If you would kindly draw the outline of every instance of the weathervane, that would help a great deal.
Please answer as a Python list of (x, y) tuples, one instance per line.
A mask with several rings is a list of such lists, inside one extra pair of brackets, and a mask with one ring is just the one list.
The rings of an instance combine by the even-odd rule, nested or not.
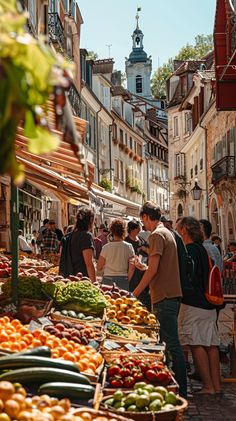
[(140, 19), (138, 12), (139, 12), (141, 11), (141, 7), (137, 7), (137, 12), (136, 16), (137, 24), (137, 29), (139, 29), (139, 17)]

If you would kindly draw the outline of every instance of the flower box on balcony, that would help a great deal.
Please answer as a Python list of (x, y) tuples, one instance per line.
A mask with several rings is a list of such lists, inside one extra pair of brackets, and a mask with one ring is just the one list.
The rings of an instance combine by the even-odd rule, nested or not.
[(138, 161), (138, 155), (136, 154), (134, 154), (133, 159), (134, 161)]
[(113, 138), (113, 142), (114, 144), (118, 144), (118, 139), (117, 138)]
[(124, 144), (120, 142), (119, 143), (119, 148), (122, 150), (126, 149), (125, 148), (125, 144)]
[(127, 145), (124, 149), (124, 152), (127, 154), (129, 154), (130, 150), (128, 146)]
[(131, 149), (129, 153), (130, 158), (134, 157), (133, 156), (133, 151)]

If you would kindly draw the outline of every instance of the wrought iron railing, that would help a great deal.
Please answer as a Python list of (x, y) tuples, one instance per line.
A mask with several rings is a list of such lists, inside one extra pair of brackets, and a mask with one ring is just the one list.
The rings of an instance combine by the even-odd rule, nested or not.
[(235, 178), (236, 177), (235, 158), (234, 156), (226, 156), (214, 164), (213, 164), (211, 168), (212, 170), (212, 183), (216, 183), (221, 179), (225, 177)]
[(81, 98), (79, 93), (74, 85), (72, 84), (70, 88), (68, 96), (71, 106), (72, 110), (74, 114), (74, 115), (79, 116), (81, 111)]
[(49, 38), (51, 42), (57, 42), (63, 50), (65, 50), (66, 42), (64, 33), (64, 29), (59, 16), (58, 13), (53, 12), (49, 12), (51, 13), (48, 13), (48, 28)]

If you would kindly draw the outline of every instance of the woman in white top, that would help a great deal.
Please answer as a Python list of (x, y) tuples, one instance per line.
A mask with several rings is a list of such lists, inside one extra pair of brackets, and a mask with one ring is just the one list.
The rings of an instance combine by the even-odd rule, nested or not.
[(121, 219), (115, 219), (111, 224), (110, 229), (111, 235), (112, 233), (113, 240), (107, 244), (103, 246), (100, 256), (97, 263), (97, 271), (103, 271), (103, 278), (102, 282), (108, 285), (112, 285), (114, 281), (119, 288), (129, 290), (129, 285), (128, 283), (133, 273), (133, 265), (131, 265), (130, 261), (135, 255), (134, 250), (132, 245), (128, 243), (123, 240), (125, 236), (126, 232), (126, 226), (125, 222)]

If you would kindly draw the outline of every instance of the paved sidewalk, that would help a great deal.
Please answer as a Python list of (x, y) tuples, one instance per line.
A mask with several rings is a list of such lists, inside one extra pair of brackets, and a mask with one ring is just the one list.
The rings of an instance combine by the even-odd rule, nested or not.
[(222, 388), (223, 396), (216, 396), (206, 395), (198, 396), (193, 392), (201, 388), (201, 383), (191, 380), (189, 383), (189, 407), (184, 418), (184, 421), (236, 421), (236, 383), (223, 383)]

